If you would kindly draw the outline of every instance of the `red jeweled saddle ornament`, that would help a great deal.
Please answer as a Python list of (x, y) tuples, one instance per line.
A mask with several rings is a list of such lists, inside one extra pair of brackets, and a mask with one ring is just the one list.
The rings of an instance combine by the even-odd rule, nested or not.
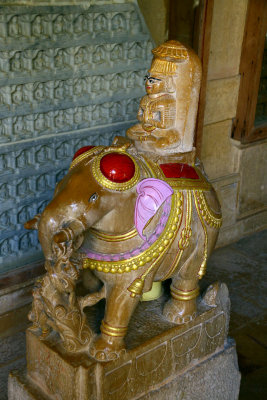
[(199, 179), (199, 177), (195, 169), (191, 166), (187, 164), (179, 163), (167, 163), (165, 164), (160, 164), (160, 167), (164, 174), (166, 178), (176, 178), (195, 179)]
[(134, 176), (135, 172), (135, 167), (134, 163), (131, 158), (124, 154), (117, 153), (113, 152), (103, 156), (100, 162), (100, 169), (103, 175), (108, 179), (113, 182), (119, 183), (123, 183), (129, 181)]

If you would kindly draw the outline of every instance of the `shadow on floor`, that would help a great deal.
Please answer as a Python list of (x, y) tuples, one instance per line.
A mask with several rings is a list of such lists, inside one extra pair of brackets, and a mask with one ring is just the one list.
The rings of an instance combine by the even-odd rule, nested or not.
[(237, 348), (239, 366), (242, 376), (239, 400), (262, 400), (267, 399), (267, 312), (266, 303), (267, 305), (267, 230), (252, 235), (243, 239), (233, 244), (220, 249), (215, 250), (208, 262), (208, 271), (201, 285), (204, 287), (215, 281), (225, 282), (229, 290), (231, 302), (231, 310), (230, 329), (229, 334), (235, 339)]

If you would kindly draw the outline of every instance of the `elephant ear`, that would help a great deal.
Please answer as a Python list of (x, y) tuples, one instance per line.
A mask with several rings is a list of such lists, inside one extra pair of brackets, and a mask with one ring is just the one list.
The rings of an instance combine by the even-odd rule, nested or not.
[(169, 197), (173, 194), (173, 190), (170, 185), (163, 181), (158, 179), (153, 178), (149, 178), (142, 181), (138, 184), (136, 189), (138, 194), (135, 206), (135, 226), (141, 238), (146, 239), (146, 238), (143, 234), (143, 230), (146, 225), (151, 218), (156, 214), (158, 210), (165, 201)]

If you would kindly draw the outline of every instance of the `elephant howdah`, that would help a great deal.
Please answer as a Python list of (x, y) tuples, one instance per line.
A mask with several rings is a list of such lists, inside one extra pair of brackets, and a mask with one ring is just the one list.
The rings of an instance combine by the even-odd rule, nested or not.
[[(171, 277), (171, 298), (165, 305), (163, 313), (167, 319), (178, 324), (192, 320), (196, 314), (196, 298), (199, 294), (198, 281), (205, 273), (207, 259), (214, 246), (221, 223), (220, 207), (214, 191), (203, 174), (201, 166), (194, 166), (179, 162), (156, 163), (129, 143), (121, 144), (115, 144), (109, 147), (98, 146), (81, 149), (75, 156), (68, 173), (56, 187), (54, 197), (42, 213), (26, 224), (26, 228), (38, 228), (39, 238), (45, 255), (47, 274), (39, 283), (34, 292), (33, 310), (30, 314), (34, 329), (41, 331), (44, 337), (53, 329), (59, 333), (66, 349), (71, 352), (88, 351), (91, 356), (101, 361), (115, 359), (124, 349), (124, 339), (129, 321), (143, 293), (148, 292), (154, 283)], [(101, 334), (96, 336), (87, 322), (83, 309), (98, 302), (102, 298), (106, 299), (105, 315), (101, 325)], [(103, 283), (101, 290), (83, 297), (77, 297), (75, 291), (76, 280), (83, 269)]]

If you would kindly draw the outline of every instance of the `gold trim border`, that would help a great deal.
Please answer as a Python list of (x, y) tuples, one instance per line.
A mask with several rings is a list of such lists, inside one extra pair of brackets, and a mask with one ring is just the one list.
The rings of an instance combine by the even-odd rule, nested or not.
[(193, 192), (194, 196), (195, 205), (197, 212), (198, 216), (202, 226), (204, 234), (204, 241), (203, 258), (198, 274), (199, 279), (202, 279), (206, 272), (207, 265), (208, 249), (208, 238), (207, 231), (199, 205), (197, 197), (196, 191)]
[(69, 170), (70, 170), (76, 166), (79, 163), (85, 159), (89, 157), (95, 153), (102, 151), (104, 148), (104, 146), (96, 146), (91, 149), (83, 153), (74, 159), (70, 165)]
[(178, 243), (178, 250), (169, 270), (162, 280), (165, 280), (171, 277), (178, 267), (183, 253), (186, 248), (188, 247), (190, 238), (192, 234), (191, 224), (192, 216), (192, 200), (191, 193), (188, 189), (186, 192), (186, 210), (185, 227), (182, 229)]
[(187, 301), (191, 300), (199, 296), (200, 291), (198, 287), (190, 291), (187, 291), (179, 289), (173, 286), (171, 286), (170, 289), (172, 297), (177, 300)]
[(97, 239), (108, 242), (118, 242), (125, 241), (137, 236), (138, 232), (137, 232), (136, 228), (133, 229), (126, 233), (118, 235), (103, 233), (105, 232), (100, 232), (96, 230), (93, 228), (92, 228), (89, 230), (91, 234), (97, 238)]
[(222, 223), (222, 215), (220, 214), (215, 214), (209, 207), (207, 203), (207, 201), (202, 191), (197, 190), (193, 192), (195, 197), (196, 198), (199, 210), (203, 218), (209, 226), (218, 229), (221, 227)]
[(103, 319), (100, 328), (101, 332), (109, 336), (114, 337), (123, 337), (126, 335), (128, 327), (113, 327), (105, 322)]

